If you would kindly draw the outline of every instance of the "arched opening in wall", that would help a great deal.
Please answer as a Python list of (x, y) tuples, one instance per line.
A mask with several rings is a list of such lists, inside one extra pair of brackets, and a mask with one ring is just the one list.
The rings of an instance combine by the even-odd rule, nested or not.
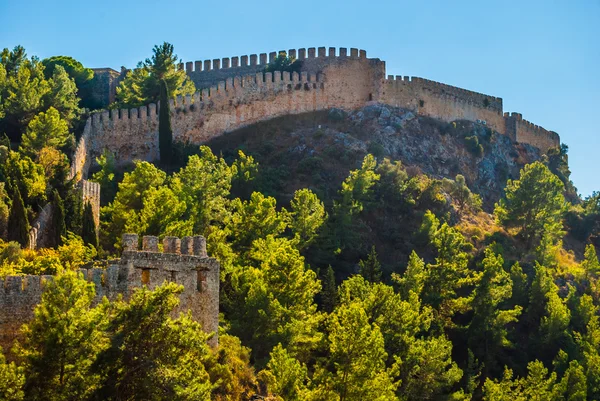
[(424, 100), (420, 99), (422, 100), (419, 100), (419, 107), (423, 107), (424, 105)]
[(176, 275), (177, 272), (175, 271), (171, 271), (171, 274), (170, 281), (174, 283), (177, 282), (176, 279), (177, 278)]
[(373, 100), (373, 97), (372, 93), (369, 93), (368, 100), (371, 101)]

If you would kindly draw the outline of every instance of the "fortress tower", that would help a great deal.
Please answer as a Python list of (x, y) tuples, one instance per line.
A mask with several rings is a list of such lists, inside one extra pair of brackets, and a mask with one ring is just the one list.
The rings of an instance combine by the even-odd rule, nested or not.
[[(205, 332), (214, 333), (208, 344), (215, 347), (218, 343), (219, 286), (219, 264), (216, 259), (208, 257), (206, 251), (206, 240), (202, 236), (178, 238), (174, 237), (165, 237), (163, 241), (163, 252), (159, 251), (159, 242), (156, 236), (143, 236), (142, 249), (138, 249), (138, 236), (134, 234), (123, 234), (123, 251), (120, 259), (111, 261), (106, 269), (96, 268), (80, 270), (86, 280), (94, 283), (96, 291), (95, 304), (99, 303), (104, 296), (112, 300), (120, 294), (128, 300), (135, 289), (144, 286), (152, 289), (168, 280), (185, 286), (180, 296), (180, 303), (175, 313), (191, 310), (192, 317), (201, 324)], [(10, 276), (0, 279), (0, 345), (6, 350), (18, 334), (19, 328), (33, 317), (34, 308), (40, 301), (46, 283), (54, 278), (50, 276), (26, 275), (28, 276)]]

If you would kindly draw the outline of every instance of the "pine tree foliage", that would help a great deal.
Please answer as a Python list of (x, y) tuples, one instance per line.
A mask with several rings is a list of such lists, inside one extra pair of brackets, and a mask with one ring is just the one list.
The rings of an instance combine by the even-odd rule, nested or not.
[(336, 283), (334, 269), (329, 265), (327, 269), (326, 269), (321, 281), (322, 282), (321, 301), (322, 307), (325, 312), (330, 313), (333, 311), (338, 302), (338, 292)]
[(13, 191), (12, 203), (8, 220), (8, 233), (7, 237), (8, 241), (15, 241), (24, 247), (27, 247), (29, 242), (29, 230), (30, 228), (26, 210), (18, 187), (15, 187)]
[(50, 238), (55, 248), (63, 244), (63, 238), (67, 236), (67, 231), (65, 221), (65, 212), (64, 203), (59, 194), (57, 190), (53, 191), (52, 209), (51, 232)]
[(499, 222), (509, 228), (514, 228), (518, 234), (525, 242), (528, 247), (536, 247), (547, 233), (554, 242), (561, 237), (563, 225), (562, 220), (565, 204), (563, 193), (564, 185), (542, 162), (535, 162), (522, 168), (519, 180), (508, 180), (505, 197), (497, 204), (494, 212)]
[(93, 246), (94, 248), (98, 248), (98, 237), (97, 233), (96, 224), (94, 217), (92, 206), (90, 202), (86, 202), (83, 213), (82, 232), (81, 236), (85, 244)]
[(366, 261), (360, 260), (359, 263), (359, 272), (366, 280), (374, 283), (381, 282), (382, 278), (382, 268), (380, 263), (378, 259), (377, 253), (373, 245)]
[(165, 42), (163, 44), (154, 46), (152, 57), (145, 60), (139, 63), (136, 68), (128, 72), (125, 78), (118, 86), (116, 92), (116, 102), (115, 106), (119, 108), (132, 108), (141, 106), (152, 102), (156, 103), (160, 99), (161, 81), (164, 80), (168, 89), (167, 98), (172, 99), (180, 95), (184, 96), (188, 94), (193, 94), (196, 89), (194, 84), (183, 69), (177, 69), (178, 57), (174, 52), (174, 48), (172, 44)]
[(97, 329), (98, 325), (102, 324), (104, 317), (101, 313), (92, 313), (90, 309), (95, 293), (94, 284), (85, 281), (80, 273), (65, 271), (47, 283), (47, 288), (43, 293), (41, 302), (34, 311), (34, 319), (23, 327), (25, 340), (19, 350), (20, 357), (24, 360), (26, 382), (24, 387), (26, 399), (64, 399), (68, 397), (83, 399), (88, 396), (97, 379), (95, 375), (87, 374), (95, 354), (105, 341)]
[(25, 381), (25, 377), (23, 373), (23, 368), (17, 365), (13, 362), (7, 362), (0, 347), (0, 399), (7, 401), (22, 401), (24, 398), (24, 393), (22, 389)]

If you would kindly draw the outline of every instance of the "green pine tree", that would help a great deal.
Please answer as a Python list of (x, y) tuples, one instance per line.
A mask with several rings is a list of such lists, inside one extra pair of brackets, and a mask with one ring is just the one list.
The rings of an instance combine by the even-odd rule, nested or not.
[(29, 231), (30, 227), (27, 215), (21, 194), (17, 186), (15, 184), (13, 195), (12, 204), (8, 220), (8, 241), (16, 241), (24, 247), (28, 247), (29, 237)]
[(65, 212), (64, 203), (59, 194), (56, 188), (53, 192), (52, 210), (51, 237), (52, 244), (56, 247), (62, 245), (62, 238), (66, 236), (67, 231), (65, 221)]
[(98, 239), (92, 206), (90, 202), (86, 202), (84, 209), (83, 215), (82, 232), (82, 239), (86, 245), (92, 245), (96, 248), (98, 248)]
[(172, 150), (173, 134), (171, 124), (171, 120), (168, 95), (168, 89), (166, 81), (162, 78), (160, 86), (160, 97), (159, 120), (159, 139), (160, 159), (162, 163), (169, 164), (172, 154)]
[(35, 309), (33, 319), (22, 327), (23, 339), (16, 352), (22, 361), (26, 380), (24, 388), (25, 399), (38, 400), (62, 400), (89, 399), (90, 391), (95, 388), (99, 377), (89, 374), (89, 370), (99, 349), (106, 347), (106, 338), (99, 328), (105, 326), (106, 311), (101, 308), (94, 309), (91, 307), (95, 294), (94, 284), (86, 281), (81, 274), (67, 269), (55, 276), (53, 280), (48, 280), (40, 302)]
[(361, 275), (367, 280), (373, 283), (381, 282), (382, 276), (382, 269), (376, 253), (375, 246), (372, 246), (371, 252), (369, 254), (366, 261), (360, 260), (359, 265), (359, 270)]
[(321, 302), (323, 310), (331, 314), (337, 304), (337, 295), (338, 295), (334, 272), (331, 266), (329, 266), (326, 271), (322, 279), (322, 283)]

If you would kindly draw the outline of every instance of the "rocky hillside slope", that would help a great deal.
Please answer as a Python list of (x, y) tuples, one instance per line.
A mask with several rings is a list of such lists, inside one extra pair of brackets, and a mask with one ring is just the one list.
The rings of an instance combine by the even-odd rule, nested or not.
[(407, 110), (381, 105), (371, 105), (350, 113), (338, 109), (295, 116), (289, 116), (254, 125), (225, 135), (216, 139), (209, 144), (214, 152), (233, 157), (239, 149), (254, 156), (261, 165), (260, 188), (265, 192), (280, 197), (284, 194), (292, 194), (295, 189), (305, 186), (313, 188), (324, 199), (331, 199), (350, 170), (359, 167), (364, 155), (371, 152), (378, 158), (388, 158), (401, 161), (413, 173), (423, 172), (433, 177), (453, 178), (458, 174), (464, 175), (470, 188), (484, 199), (484, 209), (490, 211), (501, 195), (507, 179), (519, 177), (519, 170), (526, 164), (541, 158), (539, 150), (529, 145), (515, 143), (505, 136), (494, 132), (483, 124), (466, 121), (457, 121), (450, 124), (426, 117), (418, 116)]

